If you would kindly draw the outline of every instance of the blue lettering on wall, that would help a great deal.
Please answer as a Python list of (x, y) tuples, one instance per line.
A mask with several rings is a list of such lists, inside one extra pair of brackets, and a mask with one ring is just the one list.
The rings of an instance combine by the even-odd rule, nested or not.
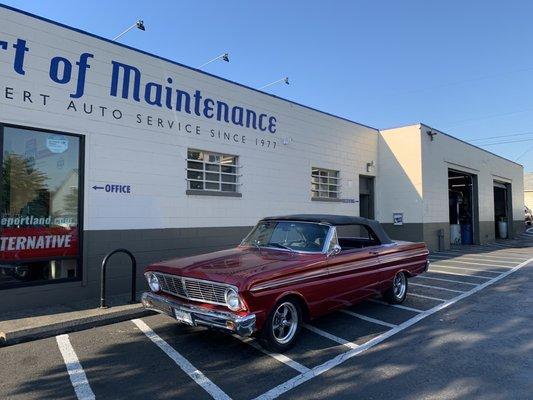
[(111, 88), (110, 95), (116, 97), (119, 83), (120, 76), (122, 75), (122, 88), (121, 97), (124, 99), (128, 99), (130, 94), (130, 90), (129, 90), (131, 81), (130, 77), (133, 72), (133, 91), (132, 96), (135, 101), (140, 102), (140, 80), (141, 72), (136, 68), (119, 62), (113, 61), (112, 62), (113, 67), (112, 71), (112, 75)]
[(143, 85), (141, 71), (136, 67), (112, 60), (112, 73), (110, 95), (114, 97), (120, 97), (124, 99), (132, 99), (139, 102), (143, 99), (145, 103), (152, 106), (163, 107), (163, 103), (168, 109), (204, 117), (209, 119), (213, 118), (217, 120), (266, 132), (275, 133), (277, 128), (277, 122), (276, 117), (263, 113), (258, 114), (253, 110), (236, 105), (231, 106), (222, 101), (204, 97), (199, 89), (191, 93), (171, 86), (173, 82), (172, 78), (167, 78), (167, 84), (164, 86), (155, 82), (148, 82)]
[(26, 41), (21, 39), (17, 39), (17, 42), (12, 46), (16, 49), (15, 55), (14, 68), (17, 73), (21, 75), (25, 75), (25, 72), (23, 68), (25, 53), (29, 51), (29, 49), (26, 45)]
[(103, 186), (94, 185), (92, 188), (96, 191), (104, 191), (108, 193), (121, 194), (131, 194), (131, 187), (130, 185), (118, 184), (106, 184)]
[[(277, 128), (277, 117), (264, 113), (258, 113), (254, 110), (237, 105), (232, 105), (220, 100), (214, 99), (204, 96), (201, 90), (187, 91), (173, 86), (173, 79), (168, 77), (165, 84), (154, 82), (143, 83), (141, 69), (128, 64), (112, 60), (112, 73), (110, 85), (110, 96), (126, 99), (132, 99), (137, 102), (142, 101), (148, 105), (161, 108), (164, 106), (170, 110), (181, 112), (219, 121), (274, 134)], [(55, 56), (50, 61), (49, 76), (52, 81), (59, 84), (66, 84), (72, 81), (73, 73), (73, 62), (65, 57)], [(91, 67), (88, 61), (95, 56), (90, 53), (82, 53), (75, 63), (77, 67), (76, 91), (69, 96), (75, 99), (80, 98), (84, 95), (86, 78), (88, 71)], [(12, 46), (15, 50), (13, 58), (13, 70), (18, 74), (23, 75), (27, 74), (24, 68), (25, 56), (29, 51), (26, 40), (18, 38)], [(8, 41), (0, 41), (0, 50), (9, 51)]]
[(49, 75), (52, 80), (57, 83), (64, 84), (68, 83), (70, 81), (72, 72), (72, 65), (68, 59), (58, 56), (51, 59)]
[(87, 53), (83, 53), (80, 57), (79, 61), (75, 63), (79, 67), (77, 83), (76, 93), (70, 95), (71, 98), (78, 98), (83, 97), (85, 84), (86, 72), (90, 67), (88, 63), (88, 59), (95, 57), (91, 54)]

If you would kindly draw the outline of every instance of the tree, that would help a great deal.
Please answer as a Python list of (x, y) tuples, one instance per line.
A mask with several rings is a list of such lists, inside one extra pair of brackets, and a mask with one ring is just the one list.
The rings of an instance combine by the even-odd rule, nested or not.
[(31, 160), (27, 159), (20, 155), (11, 153), (4, 156), (2, 172), (2, 211), (11, 215), (16, 215), (20, 214), (22, 209), (38, 197), (39, 192), (47, 188), (46, 181), (48, 178), (46, 174), (32, 167)]

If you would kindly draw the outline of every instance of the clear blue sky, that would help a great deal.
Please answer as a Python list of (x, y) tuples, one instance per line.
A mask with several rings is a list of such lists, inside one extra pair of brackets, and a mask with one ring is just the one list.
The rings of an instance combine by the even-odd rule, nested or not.
[(132, 31), (121, 39), (124, 43), (195, 67), (225, 51), (230, 53), (231, 63), (211, 63), (205, 71), (251, 86), (257, 87), (288, 75), (291, 81), (290, 86), (280, 84), (267, 89), (277, 95), (378, 128), (384, 128), (422, 122), (467, 141), (504, 135), (515, 136), (472, 142), (476, 144), (513, 140), (518, 142), (483, 147), (491, 151), (522, 163), (527, 171), (533, 170), (533, 1), (396, 1), (244, 1), (107, 1), (95, 0), (84, 2), (19, 0), (4, 3), (111, 39), (139, 18), (145, 20), (146, 32)]

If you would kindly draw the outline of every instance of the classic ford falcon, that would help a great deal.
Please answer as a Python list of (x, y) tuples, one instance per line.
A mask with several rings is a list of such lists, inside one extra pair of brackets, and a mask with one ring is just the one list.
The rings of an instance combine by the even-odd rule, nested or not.
[(303, 322), (351, 305), (368, 297), (382, 295), (389, 303), (402, 303), (407, 296), (408, 278), (426, 271), (429, 265), (426, 244), (392, 241), (377, 221), (355, 217), (332, 215), (290, 215), (262, 219), (238, 247), (212, 253), (160, 262), (147, 266), (145, 274), (151, 291), (143, 294), (142, 301), (146, 308), (169, 315), (178, 321), (190, 325), (218, 328), (244, 336), (256, 334), (267, 348), (280, 352), (285, 351), (293, 345)]

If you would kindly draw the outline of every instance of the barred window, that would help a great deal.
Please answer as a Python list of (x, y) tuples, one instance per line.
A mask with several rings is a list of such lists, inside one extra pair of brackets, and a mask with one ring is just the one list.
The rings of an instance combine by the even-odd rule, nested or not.
[(233, 155), (229, 155), (192, 149), (189, 149), (187, 156), (187, 173), (188, 189), (195, 190), (200, 190), (230, 192), (238, 192), (239, 181), (238, 167), (238, 157)]
[(312, 197), (319, 198), (340, 198), (340, 182), (339, 171), (317, 168), (313, 167), (311, 177), (311, 189)]

